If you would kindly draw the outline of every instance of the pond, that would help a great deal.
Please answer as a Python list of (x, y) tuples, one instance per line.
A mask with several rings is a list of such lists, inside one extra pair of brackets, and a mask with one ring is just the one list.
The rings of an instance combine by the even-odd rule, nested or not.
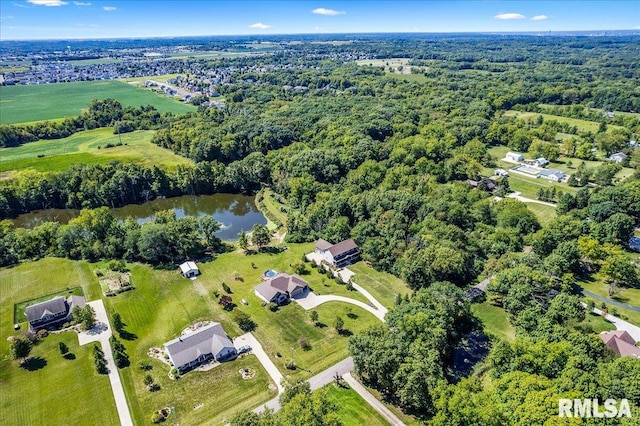
[[(109, 209), (116, 219), (124, 220), (128, 216), (132, 216), (140, 223), (152, 221), (157, 211), (172, 209), (178, 218), (189, 216), (197, 217), (211, 215), (222, 224), (222, 229), (215, 234), (223, 240), (234, 241), (238, 238), (237, 234), (242, 230), (250, 231), (254, 224), (266, 224), (267, 220), (257, 208), (254, 201), (254, 197), (244, 195), (220, 193), (220, 194), (197, 196), (186, 196), (158, 199), (142, 204), (132, 204), (119, 208)], [(48, 221), (56, 221), (64, 224), (79, 214), (79, 210), (69, 209), (49, 209), (20, 215), (13, 221), (16, 227), (32, 228)]]

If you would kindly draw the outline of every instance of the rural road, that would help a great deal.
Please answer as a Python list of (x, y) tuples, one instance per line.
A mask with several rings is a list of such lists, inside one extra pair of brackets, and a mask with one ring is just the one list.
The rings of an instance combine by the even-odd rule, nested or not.
[(343, 377), (344, 381), (355, 391), (373, 408), (387, 421), (392, 425), (397, 426), (404, 426), (404, 423), (394, 414), (390, 410), (355, 379), (351, 375), (351, 373), (346, 373)]
[[(312, 391), (320, 388), (333, 381), (336, 373), (343, 375), (349, 373), (353, 368), (353, 359), (349, 357), (345, 359), (314, 376), (309, 379), (310, 387)], [(276, 412), (281, 408), (279, 401), (279, 396), (252, 410), (258, 414), (268, 408)]]
[(118, 370), (115, 364), (109, 340), (112, 333), (105, 307), (102, 299), (86, 303), (95, 310), (96, 316), (96, 324), (92, 329), (78, 333), (79, 344), (83, 345), (94, 342), (100, 342), (102, 347), (107, 364), (108, 375), (115, 401), (117, 410), (120, 420), (121, 426), (133, 426), (133, 423)]
[(576, 289), (584, 295), (595, 299), (599, 301), (604, 302), (608, 304), (622, 308), (631, 310), (636, 312), (640, 312), (640, 307), (619, 302), (615, 300), (604, 297), (584, 289), (578, 286), (575, 286)]

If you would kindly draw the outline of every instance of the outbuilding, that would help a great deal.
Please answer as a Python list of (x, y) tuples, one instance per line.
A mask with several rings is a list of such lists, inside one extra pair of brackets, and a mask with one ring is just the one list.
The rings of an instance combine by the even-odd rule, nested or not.
[(180, 265), (180, 270), (182, 275), (186, 278), (191, 278), (195, 277), (200, 274), (200, 272), (196, 264), (192, 261), (186, 261)]

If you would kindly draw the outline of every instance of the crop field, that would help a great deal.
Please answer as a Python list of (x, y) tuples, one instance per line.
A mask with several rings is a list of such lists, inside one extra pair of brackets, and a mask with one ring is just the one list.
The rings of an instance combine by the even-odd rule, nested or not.
[[(157, 146), (151, 142), (154, 131), (138, 131), (117, 135), (113, 134), (113, 128), (101, 128), (92, 130), (80, 132), (65, 138), (54, 140), (45, 140), (23, 144), (18, 147), (0, 148), (0, 172), (15, 172), (29, 169), (44, 172), (65, 170), (74, 164), (106, 164), (112, 161), (117, 160), (124, 162), (137, 162), (143, 164), (154, 164), (168, 168), (173, 168), (179, 164), (191, 164), (190, 160), (175, 154), (171, 151)], [(109, 144), (114, 146), (108, 148), (104, 147)], [(115, 146), (121, 141), (123, 145)]]
[(170, 112), (178, 114), (194, 111), (195, 107), (181, 103), (177, 100), (171, 99), (165, 96), (160, 96), (150, 91), (144, 90), (116, 80), (50, 84), (42, 85), (12, 86), (0, 87), (0, 124), (13, 124), (62, 118), (69, 116), (77, 116), (86, 108), (93, 99), (115, 98), (125, 106), (131, 106), (152, 105), (161, 112)]

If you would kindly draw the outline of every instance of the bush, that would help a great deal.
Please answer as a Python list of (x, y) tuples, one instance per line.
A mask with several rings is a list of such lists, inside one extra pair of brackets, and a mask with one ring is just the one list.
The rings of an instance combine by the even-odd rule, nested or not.
[(346, 289), (349, 291), (353, 291), (356, 289), (353, 286), (352, 282), (350, 279), (346, 284)]
[(139, 365), (140, 370), (144, 371), (148, 371), (153, 369), (153, 368), (152, 364), (148, 361), (145, 360), (140, 362)]
[(301, 349), (308, 351), (311, 349), (311, 345), (308, 342), (304, 336), (300, 336), (297, 341), (297, 342)]
[(268, 307), (271, 312), (275, 312), (278, 311), (279, 307), (279, 305), (275, 303), (272, 302), (268, 304)]
[(113, 336), (110, 337), (110, 342), (113, 353), (115, 363), (117, 367), (121, 369), (126, 367), (130, 365), (129, 357), (126, 353), (126, 349), (122, 343)]
[(238, 310), (235, 314), (234, 318), (236, 322), (242, 331), (247, 332), (253, 331), (256, 327), (256, 323), (244, 312)]
[(69, 352), (69, 349), (67, 345), (63, 342), (59, 342), (59, 348), (60, 354), (64, 356), (65, 355)]
[(293, 270), (296, 274), (300, 275), (303, 275), (308, 273), (308, 270), (305, 264), (301, 262), (297, 262), (293, 264), (292, 265)]
[(223, 282), (222, 285), (223, 290), (227, 293), (229, 294), (233, 293), (232, 292), (230, 288), (227, 284)]
[(285, 363), (285, 367), (290, 370), (296, 370), (297, 366), (295, 363), (296, 362), (292, 359), (290, 359)]

